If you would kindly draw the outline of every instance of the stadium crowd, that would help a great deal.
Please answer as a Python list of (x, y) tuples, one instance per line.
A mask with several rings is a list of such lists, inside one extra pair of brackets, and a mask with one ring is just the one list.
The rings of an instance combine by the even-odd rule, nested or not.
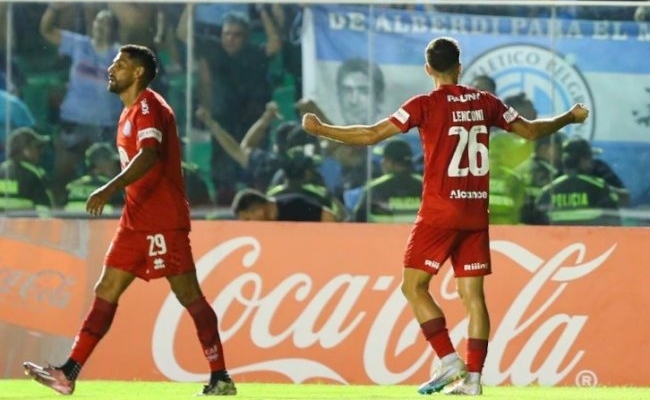
[[(304, 113), (314, 112), (326, 123), (329, 119), (314, 100), (302, 97), (301, 24), (305, 4), (201, 3), (125, 3), (121, 2), (47, 3), (20, 3), (0, 4), (0, 33), (4, 36), (9, 25), (11, 40), (0, 39), (0, 53), (11, 62), (0, 66), (0, 106), (10, 110), (0, 113), (0, 214), (16, 216), (84, 216), (84, 198), (119, 168), (119, 155), (115, 146), (115, 127), (122, 109), (119, 100), (106, 90), (108, 68), (121, 44), (138, 43), (156, 50), (161, 73), (152, 86), (166, 97), (177, 115), (184, 152), (183, 173), (194, 218), (219, 218), (384, 222), (411, 222), (417, 213), (422, 182), (422, 158), (409, 139), (390, 141), (384, 148), (372, 150), (317, 140), (302, 129), (300, 119)], [(531, 144), (502, 132), (494, 132), (492, 139), (490, 219), (493, 224), (623, 224), (618, 210), (630, 207), (629, 191), (612, 167), (599, 158), (599, 151), (583, 139), (557, 136)], [(491, 15), (646, 21), (650, 14), (645, 7), (601, 7), (386, 5), (382, 6), (423, 11)], [(342, 114), (347, 123), (364, 123), (377, 118), (366, 113), (369, 95), (379, 104), (383, 95), (385, 77), (375, 65), (359, 58), (342, 67), (336, 83)], [(536, 118), (535, 105), (523, 93), (504, 100), (525, 118)], [(491, 76), (483, 76), (472, 85), (491, 92), (497, 90)], [(107, 215), (117, 216), (123, 199), (116, 196)], [(650, 206), (650, 194), (635, 200), (634, 207)], [(193, 96), (188, 102), (185, 95), (190, 88)]]

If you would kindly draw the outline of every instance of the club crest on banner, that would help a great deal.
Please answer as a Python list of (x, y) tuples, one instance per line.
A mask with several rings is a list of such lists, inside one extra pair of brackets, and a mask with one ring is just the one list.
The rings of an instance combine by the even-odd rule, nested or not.
[[(497, 95), (503, 99), (523, 92), (532, 100), (540, 117), (553, 115), (569, 108), (576, 103), (583, 103), (590, 107), (594, 104), (592, 93), (586, 80), (574, 62), (574, 56), (570, 54), (562, 55), (542, 46), (531, 44), (515, 44), (492, 48), (474, 58), (463, 70), (463, 83), (470, 83), (476, 76), (487, 75), (495, 81), (497, 89)], [(594, 138), (595, 115), (591, 115), (589, 119), (583, 124), (569, 126), (563, 130), (570, 135), (576, 134), (589, 139)]]

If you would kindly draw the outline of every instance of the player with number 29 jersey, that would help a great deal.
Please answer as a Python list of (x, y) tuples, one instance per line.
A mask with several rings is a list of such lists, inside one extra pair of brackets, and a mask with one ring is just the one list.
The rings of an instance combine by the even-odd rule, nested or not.
[(172, 109), (160, 95), (150, 89), (145, 89), (132, 106), (123, 110), (118, 125), (117, 145), (121, 164), (124, 169), (143, 146), (155, 146), (160, 155), (157, 163), (141, 179), (126, 187), (126, 199), (124, 211), (119, 226), (132, 231), (160, 231), (181, 230), (190, 231), (190, 215), (188, 202), (186, 198), (182, 174), (180, 144), (175, 119)]
[(388, 119), (405, 133), (412, 128), (418, 128), (422, 143), (424, 158), (424, 173), (422, 203), (418, 216), (424, 222), (440, 228), (462, 230), (475, 230), (488, 228), (489, 161), (488, 156), (489, 128), (495, 126), (505, 130), (510, 130), (509, 124), (518, 117), (518, 113), (490, 93), (461, 85), (443, 85), (429, 93), (413, 97), (407, 101)]

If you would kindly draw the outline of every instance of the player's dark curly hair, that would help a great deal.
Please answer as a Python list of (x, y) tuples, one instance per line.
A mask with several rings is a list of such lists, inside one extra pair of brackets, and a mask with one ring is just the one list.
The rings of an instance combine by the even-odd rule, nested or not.
[(158, 67), (156, 57), (152, 50), (145, 46), (132, 44), (128, 44), (120, 47), (119, 51), (126, 54), (140, 66), (144, 67), (145, 71), (143, 81), (146, 87), (155, 79), (158, 71)]
[(441, 37), (431, 41), (426, 48), (425, 53), (427, 64), (436, 71), (442, 73), (448, 72), (452, 68), (458, 65), (460, 61), (460, 47), (458, 43), (455, 39), (448, 37)]

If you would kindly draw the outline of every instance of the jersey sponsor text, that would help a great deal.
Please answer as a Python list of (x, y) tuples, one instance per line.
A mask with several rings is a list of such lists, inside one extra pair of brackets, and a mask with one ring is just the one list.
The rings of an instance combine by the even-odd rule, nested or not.
[(424, 265), (433, 269), (438, 270), (439, 270), (440, 266), (440, 263), (436, 261), (427, 259), (424, 261)]
[(447, 95), (447, 101), (450, 102), (463, 102), (461, 103), (472, 101), (476, 101), (480, 99), (481, 94), (477, 92), (475, 93), (466, 93), (458, 95)]
[(455, 190), (451, 190), (449, 198), (452, 199), (487, 199), (488, 195), (487, 191), (477, 191)]
[(488, 264), (486, 263), (471, 263), (469, 264), (465, 264), (463, 267), (465, 271), (469, 271), (480, 270), (488, 269)]

